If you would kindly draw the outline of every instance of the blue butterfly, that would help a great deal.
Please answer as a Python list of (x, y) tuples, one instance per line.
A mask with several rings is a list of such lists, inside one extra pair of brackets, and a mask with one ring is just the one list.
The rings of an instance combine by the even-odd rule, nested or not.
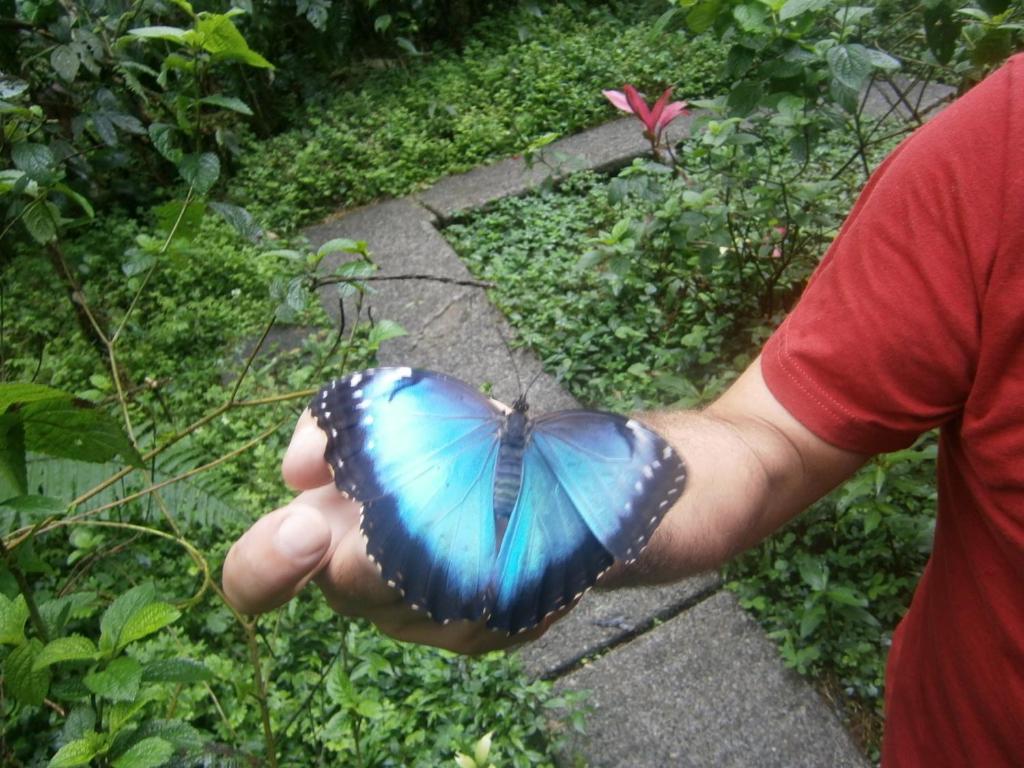
[(681, 459), (661, 437), (637, 422), (618, 415), (574, 409), (529, 420), (525, 399), (519, 397), (508, 414), (463, 381), (435, 372), (395, 367), (369, 370), (330, 382), (314, 397), (310, 409), (328, 438), (325, 455), (338, 488), (363, 504), (361, 526), (369, 553), (386, 581), (402, 593), (406, 602), (440, 622), (486, 619), (488, 627), (513, 634), (536, 626), (549, 614), (577, 600), (615, 560), (634, 561), (684, 486), (687, 472)]

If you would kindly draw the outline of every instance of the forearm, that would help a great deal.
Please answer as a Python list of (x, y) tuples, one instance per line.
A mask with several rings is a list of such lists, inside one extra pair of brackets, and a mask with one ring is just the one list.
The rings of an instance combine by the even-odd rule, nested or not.
[(685, 460), (688, 472), (687, 487), (677, 504), (668, 512), (639, 561), (628, 568), (616, 568), (602, 583), (602, 587), (669, 581), (715, 568), (745, 549), (756, 544), (855, 471), (866, 457), (841, 450), (822, 441), (799, 424), (774, 398), (765, 386), (757, 360), (721, 399), (702, 412), (666, 411), (643, 414), (639, 417), (665, 437)]

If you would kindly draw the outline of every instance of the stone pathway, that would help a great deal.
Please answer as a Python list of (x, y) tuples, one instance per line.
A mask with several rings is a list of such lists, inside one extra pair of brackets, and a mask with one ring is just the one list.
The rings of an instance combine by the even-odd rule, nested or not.
[[(554, 626), (543, 639), (519, 651), (529, 673), (555, 681), (559, 689), (592, 691), (587, 736), (574, 741), (565, 763), (598, 766), (867, 766), (832, 709), (809, 684), (784, 667), (774, 646), (713, 573), (665, 587), (589, 593), (568, 617)], [(313, 248), (337, 236), (366, 240), (383, 275), (423, 273), (454, 278), (472, 277), (437, 229), (451, 216), (534, 188), (551, 175), (551, 168), (514, 158), (444, 179), (422, 193), (357, 209), (305, 230)], [(474, 384), (492, 383), (494, 396), (510, 403), (520, 392), (504, 339), (515, 335), (480, 289), (423, 281), (378, 282), (368, 301), (375, 317), (396, 320), (410, 335), (386, 343), (379, 354), (381, 364), (400, 364), (448, 372)], [(546, 151), (561, 170), (616, 168), (648, 149), (634, 120), (622, 119), (555, 143)], [(541, 374), (530, 395), (536, 413), (576, 406), (574, 401), (548, 374)], [(531, 353), (518, 352), (515, 363), (524, 382), (541, 368)], [(322, 298), (327, 311), (338, 316), (336, 293), (329, 287)], [(883, 111), (888, 103), (882, 92), (872, 97)], [(689, 129), (685, 119), (672, 125), (677, 132)], [(927, 93), (929, 105), (945, 94)], [(330, 270), (338, 263), (328, 259), (323, 268)]]

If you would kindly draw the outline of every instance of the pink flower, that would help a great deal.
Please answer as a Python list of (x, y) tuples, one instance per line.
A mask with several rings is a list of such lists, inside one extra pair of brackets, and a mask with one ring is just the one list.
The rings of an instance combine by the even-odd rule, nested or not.
[(680, 115), (688, 114), (686, 101), (669, 102), (672, 88), (666, 89), (653, 107), (649, 106), (632, 85), (626, 84), (623, 91), (604, 90), (603, 94), (617, 109), (636, 116), (645, 125), (645, 135), (656, 147), (660, 142), (662, 133), (667, 126)]

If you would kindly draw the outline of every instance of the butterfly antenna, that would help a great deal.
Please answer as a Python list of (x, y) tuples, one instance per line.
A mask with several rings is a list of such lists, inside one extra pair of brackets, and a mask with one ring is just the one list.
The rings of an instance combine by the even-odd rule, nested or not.
[(541, 366), (536, 373), (532, 378), (523, 395), (524, 401), (529, 391), (539, 378), (543, 372), (543, 366)]
[(518, 393), (520, 398), (525, 396), (519, 371), (509, 342), (502, 330), (499, 323), (495, 327), (499, 336), (501, 339), (508, 355), (517, 383)]

